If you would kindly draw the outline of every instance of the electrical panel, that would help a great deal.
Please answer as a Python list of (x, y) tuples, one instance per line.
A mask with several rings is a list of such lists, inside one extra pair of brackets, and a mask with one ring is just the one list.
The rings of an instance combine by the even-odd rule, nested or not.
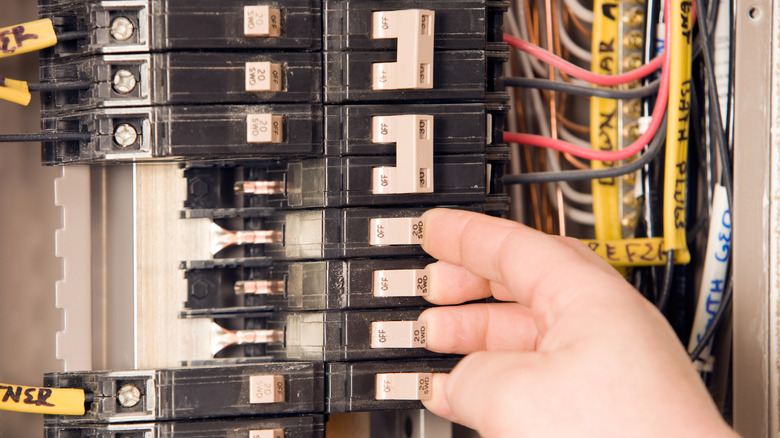
[(186, 227), (186, 237), (169, 234), (163, 246), (187, 248), (175, 262), (158, 256), (145, 257), (140, 271), (179, 277), (174, 291), (136, 285), (135, 294), (171, 294), (182, 299), (167, 314), (179, 326), (196, 327), (198, 347), (171, 360), (146, 360), (151, 366), (121, 371), (68, 370), (46, 376), (48, 387), (81, 387), (94, 397), (83, 417), (49, 416), (46, 421), (46, 436), (106, 436), (116, 429), (128, 436), (189, 436), (199, 423), (209, 436), (324, 436), (328, 416), (359, 412), (397, 412), (422, 408), (420, 401), (430, 397), (430, 373), (451, 371), (459, 359), (426, 350), (426, 327), (416, 319), (428, 306), (426, 265), (434, 261), (419, 247), (425, 235), (420, 215), (434, 206), (448, 206), (504, 217), (509, 201), (502, 182), (510, 156), (502, 137), (508, 112), (508, 95), (501, 82), (509, 51), (502, 39), (502, 24), (509, 2), (484, 0), (388, 1), (299, 0), (266, 2), (235, 0), (224, 2), (157, 0), (133, 2), (39, 1), (41, 18), (51, 19), (57, 33), (82, 35), (41, 52), (41, 81), (62, 86), (41, 94), (42, 129), (82, 135), (42, 143), (42, 160), (45, 165), (134, 167), (140, 171), (166, 172), (176, 183), (151, 186), (141, 196), (168, 193), (179, 202), (172, 206), (162, 198), (150, 202), (177, 213), (159, 227)]
[[(742, 12), (739, 3), (672, 0), (523, 2), (515, 0), (38, 0), (38, 21), (0, 29), (0, 58), (39, 50), (39, 84), (0, 77), (0, 98), (25, 105), (38, 92), (41, 105), (41, 134), (0, 135), (0, 141), (40, 141), (42, 165), (61, 169), (55, 196), (63, 218), (56, 253), (64, 262), (56, 300), (63, 312), (64, 330), (57, 334), (57, 354), (65, 369), (47, 374), (38, 401), (74, 388), (85, 395), (83, 415), (46, 415), (45, 437), (136, 437), (213, 436), (263, 438), (342, 436), (470, 437), (476, 434), (423, 411), (421, 402), (431, 398), (433, 375), (451, 371), (462, 357), (428, 350), (429, 328), (417, 318), (430, 307), (433, 259), (421, 247), (429, 233), (421, 216), (432, 207), (444, 207), (509, 218), (543, 232), (575, 237), (614, 267), (667, 318), (727, 420), (732, 414), (731, 400), (751, 398), (729, 379), (747, 381), (744, 354), (735, 354), (732, 372), (729, 312), (735, 282), (750, 283), (733, 255), (753, 245), (769, 253), (765, 216), (745, 213), (771, 205), (754, 193), (745, 195), (746, 167), (731, 173), (748, 127), (763, 119), (734, 95), (755, 96), (735, 72), (759, 82), (736, 43), (773, 39), (756, 37), (766, 4)], [(748, 226), (739, 245), (733, 243), (732, 213)], [(760, 284), (763, 262), (748, 269)], [(745, 320), (744, 307), (735, 307), (735, 316)], [(768, 187), (768, 170), (756, 176)]]

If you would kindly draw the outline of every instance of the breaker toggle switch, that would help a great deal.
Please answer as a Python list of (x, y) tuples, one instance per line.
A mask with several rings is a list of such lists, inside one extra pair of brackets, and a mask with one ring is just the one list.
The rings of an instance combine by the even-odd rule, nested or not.
[(380, 194), (430, 193), (434, 192), (433, 179), (433, 115), (397, 115), (393, 116), (376, 116), (372, 118), (372, 142), (377, 143), (396, 143), (396, 167), (374, 167), (372, 177), (373, 193)]
[(377, 39), (397, 38), (397, 62), (373, 63), (372, 68), (372, 85), (374, 90), (423, 89), (433, 89), (433, 61), (434, 11), (417, 9), (392, 11), (377, 11), (372, 14), (372, 38)]

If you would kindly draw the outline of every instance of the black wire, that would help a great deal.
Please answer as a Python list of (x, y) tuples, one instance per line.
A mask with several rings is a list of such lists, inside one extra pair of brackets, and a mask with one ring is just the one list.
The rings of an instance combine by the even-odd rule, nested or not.
[[(730, 213), (733, 211), (733, 196), (730, 153), (729, 152), (727, 141), (723, 126), (723, 121), (720, 108), (716, 79), (714, 69), (714, 63), (712, 57), (712, 47), (708, 31), (708, 24), (706, 19), (697, 20), (699, 28), (700, 42), (702, 46), (702, 52), (704, 60), (707, 88), (710, 100), (709, 106), (711, 123), (715, 129), (715, 136), (723, 164), (722, 174), (723, 184), (726, 190), (729, 208)], [(705, 16), (707, 11), (702, 0), (695, 0), (696, 6), (701, 16)]]
[(92, 84), (88, 81), (80, 81), (76, 82), (50, 83), (29, 83), (28, 86), (29, 91), (34, 92), (68, 91), (89, 89)]
[(696, 361), (713, 337), (731, 303), (733, 288), (733, 283), (731, 275), (729, 275), (726, 287), (718, 310), (713, 317), (712, 321), (694, 349), (689, 354), (691, 360)]
[(503, 177), (502, 182), (507, 185), (551, 182), (564, 181), (576, 181), (618, 177), (624, 175), (634, 172), (638, 170), (653, 160), (662, 148), (665, 138), (665, 134), (667, 122), (667, 117), (665, 114), (656, 134), (649, 144), (649, 148), (639, 158), (632, 162), (624, 165), (609, 168), (589, 170), (575, 170), (552, 172), (539, 172), (511, 175), (507, 175)]
[(569, 94), (596, 97), (600, 98), (624, 100), (642, 98), (656, 94), (659, 87), (660, 79), (651, 82), (647, 85), (630, 89), (625, 89), (621, 90), (577, 85), (564, 82), (537, 78), (515, 77), (504, 77), (504, 85), (510, 87), (531, 88), (556, 91)]
[(0, 142), (44, 142), (67, 141), (89, 141), (92, 137), (92, 135), (88, 133), (62, 132), (60, 133), (43, 133), (21, 134), (0, 134)]
[(62, 32), (56, 34), (57, 42), (74, 40), (86, 38), (91, 35), (92, 31), (72, 31), (70, 32)]
[(667, 259), (666, 263), (662, 289), (661, 293), (657, 300), (656, 305), (661, 312), (663, 312), (668, 302), (671, 292), (674, 268), (674, 249), (666, 252)]
[[(702, 0), (695, 0), (697, 9), (701, 15), (707, 14), (707, 19), (698, 21), (700, 40), (705, 67), (705, 78), (707, 85), (708, 96), (710, 101), (709, 108), (711, 124), (715, 131), (715, 138), (717, 142), (718, 150), (722, 164), (722, 182), (726, 190), (729, 208), (729, 212), (733, 215), (733, 195), (731, 157), (727, 140), (724, 130), (722, 115), (720, 109), (716, 78), (715, 77), (712, 48), (708, 26), (708, 19), (716, 15), (707, 13)], [(712, 338), (731, 302), (733, 289), (733, 280), (731, 274), (729, 274), (727, 285), (719, 308), (706, 331), (690, 355), (691, 360), (696, 361)]]

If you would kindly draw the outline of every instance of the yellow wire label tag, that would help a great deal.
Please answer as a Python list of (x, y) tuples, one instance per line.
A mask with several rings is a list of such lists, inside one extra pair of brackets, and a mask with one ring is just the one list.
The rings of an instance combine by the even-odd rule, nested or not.
[(30, 387), (4, 384), (0, 383), (0, 410), (33, 413), (60, 415), (84, 415), (85, 411), (84, 403), (85, 399), (84, 391), (80, 389), (64, 388), (52, 388)]
[(51, 20), (47, 19), (42, 19), (34, 21), (4, 28), (0, 28), (0, 58), (6, 57), (39, 50), (53, 46), (57, 44), (57, 37)]
[(664, 186), (664, 233), (669, 249), (680, 250), (687, 248), (685, 221), (687, 178), (687, 166), (691, 97), (691, 45), (692, 7), (691, 2), (682, 0), (673, 0), (670, 15), (670, 22), (672, 30), (672, 36), (669, 48), (672, 59), (668, 106), (668, 117), (669, 123), (667, 129)]
[[(608, 240), (582, 240), (588, 247), (601, 257), (614, 266), (658, 266), (666, 264), (667, 252), (665, 239), (660, 238), (643, 238)], [(686, 264), (690, 262), (690, 252), (686, 249), (675, 251), (674, 260), (675, 264)]]
[(28, 88), (27, 82), (3, 78), (0, 78), (0, 99), (26, 106), (31, 102), (31, 95)]
[[(612, 75), (619, 73), (620, 63), (619, 20), (620, 4), (614, 0), (594, 0), (594, 19), (592, 39), (592, 61), (591, 70), (596, 73)], [(593, 207), (595, 219), (595, 234), (598, 239), (620, 239), (622, 235), (622, 226), (620, 220), (620, 196), (622, 179), (614, 177), (597, 179), (592, 180)], [(594, 149), (602, 151), (614, 151), (620, 148), (619, 130), (620, 116), (617, 100), (593, 98), (590, 101), (590, 139)], [(610, 168), (620, 164), (616, 162), (606, 162), (591, 160), (592, 169)]]

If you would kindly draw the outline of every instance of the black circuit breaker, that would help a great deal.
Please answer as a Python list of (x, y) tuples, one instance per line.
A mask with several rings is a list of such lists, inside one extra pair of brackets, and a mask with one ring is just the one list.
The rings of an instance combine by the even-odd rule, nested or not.
[[(498, 0), (222, 0), (144, 0), (124, 3), (95, 0), (39, 0), (41, 17), (51, 18), (58, 32), (85, 32), (86, 37), (67, 41), (41, 53), (42, 82), (72, 84), (65, 89), (41, 93), (43, 130), (86, 134), (90, 138), (42, 143), (42, 161), (46, 165), (177, 162), (186, 187), (178, 221), (198, 221), (203, 231), (192, 237), (208, 247), (211, 257), (186, 257), (174, 270), (186, 280), (186, 298), (177, 317), (210, 319), (210, 357), (188, 358), (187, 367), (146, 371), (59, 373), (47, 375), (47, 385), (84, 388), (93, 397), (85, 417), (47, 417), (46, 437), (112, 437), (118, 422), (124, 436), (248, 436), (254, 438), (323, 437), (325, 413), (418, 408), (431, 394), (432, 373), (449, 372), (458, 360), (426, 350), (427, 328), (416, 319), (430, 304), (425, 298), (432, 288), (426, 267), (434, 261), (420, 247), (426, 235), (421, 214), (439, 205), (502, 216), (508, 208), (501, 180), (509, 155), (502, 137), (507, 109), (501, 74), (509, 52), (502, 40), (502, 18), (510, 3)], [(139, 401), (129, 407), (119, 395), (134, 386)]]

